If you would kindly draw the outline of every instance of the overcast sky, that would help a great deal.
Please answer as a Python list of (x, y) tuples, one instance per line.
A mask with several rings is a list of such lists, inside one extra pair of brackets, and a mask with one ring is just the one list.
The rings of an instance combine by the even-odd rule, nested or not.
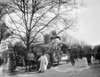
[(70, 33), (70, 34), (76, 38), (86, 41), (88, 44), (95, 45), (100, 44), (100, 0), (83, 0), (86, 2), (87, 6), (88, 7), (81, 8), (81, 9), (79, 13), (79, 23), (77, 27), (77, 30), (74, 31)]

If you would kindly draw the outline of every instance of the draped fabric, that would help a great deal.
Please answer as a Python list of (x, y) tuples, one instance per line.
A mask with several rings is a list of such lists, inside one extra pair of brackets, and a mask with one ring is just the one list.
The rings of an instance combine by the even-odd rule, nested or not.
[(3, 65), (1, 65), (0, 68), (0, 77), (4, 76), (3, 75)]
[(7, 72), (8, 70), (8, 68), (9, 62), (6, 63), (6, 59), (4, 59), (4, 63), (0, 66), (0, 77), (4, 76)]
[(59, 50), (61, 42), (61, 40), (57, 39), (53, 39), (50, 43), (50, 48), (54, 50)]
[(45, 71), (47, 68), (48, 63), (48, 59), (47, 59), (46, 55), (44, 55), (39, 58), (40, 64), (39, 72), (40, 71)]

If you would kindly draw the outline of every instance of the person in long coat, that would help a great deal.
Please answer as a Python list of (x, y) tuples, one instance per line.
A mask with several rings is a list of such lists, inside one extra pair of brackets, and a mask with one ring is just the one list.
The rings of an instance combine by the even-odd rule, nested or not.
[(47, 70), (48, 62), (47, 55), (46, 57), (45, 53), (42, 53), (41, 57), (38, 59), (40, 62), (40, 67), (38, 72), (45, 72), (43, 71)]
[(3, 69), (3, 60), (1, 56), (0, 59), (0, 77), (3, 76), (4, 76)]
[(99, 60), (99, 65), (100, 63), (100, 46), (95, 54), (95, 59)]
[(86, 55), (86, 57), (88, 65), (91, 65), (91, 58), (92, 54), (91, 56), (90, 51), (88, 51)]
[(8, 69), (8, 63), (6, 58), (2, 58), (0, 61), (0, 77), (5, 76)]
[(73, 53), (71, 53), (70, 58), (71, 63), (74, 67), (75, 63), (75, 58)]

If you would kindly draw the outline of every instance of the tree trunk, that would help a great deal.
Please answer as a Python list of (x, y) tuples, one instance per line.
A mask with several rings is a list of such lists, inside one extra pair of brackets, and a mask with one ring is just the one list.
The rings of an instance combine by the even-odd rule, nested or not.
[(26, 47), (27, 49), (27, 53), (30, 52), (30, 32), (28, 32), (26, 36), (27, 38), (27, 43)]

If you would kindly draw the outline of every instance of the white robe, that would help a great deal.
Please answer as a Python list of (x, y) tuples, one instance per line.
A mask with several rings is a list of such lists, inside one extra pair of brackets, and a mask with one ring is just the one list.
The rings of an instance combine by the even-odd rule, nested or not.
[(4, 76), (3, 75), (3, 65), (1, 65), (0, 68), (0, 77)]
[[(9, 66), (9, 62), (7, 60), (7, 63), (3, 63), (0, 67), (0, 77), (5, 76), (8, 70)], [(5, 62), (5, 59), (4, 60)]]
[(39, 72), (40, 71), (45, 71), (47, 69), (48, 61), (47, 57), (48, 56), (44, 55), (39, 58), (40, 64)]
[(0, 77), (7, 75), (5, 74), (7, 70), (7, 64), (4, 64), (0, 66)]

